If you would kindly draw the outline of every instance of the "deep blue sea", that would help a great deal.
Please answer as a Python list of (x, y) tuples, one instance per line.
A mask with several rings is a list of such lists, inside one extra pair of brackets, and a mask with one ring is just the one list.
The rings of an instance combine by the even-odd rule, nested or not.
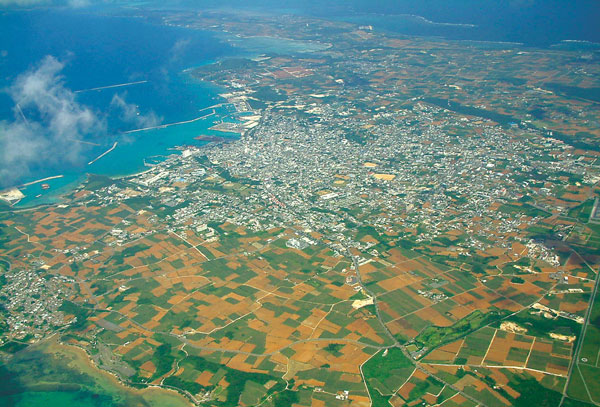
[[(197, 110), (196, 103), (202, 103), (204, 96), (177, 84), (173, 74), (185, 68), (206, 63), (233, 52), (230, 46), (215, 39), (210, 33), (149, 23), (142, 18), (104, 16), (67, 9), (49, 9), (36, 11), (9, 12), (0, 14), (0, 87), (12, 82), (16, 76), (35, 66), (48, 54), (66, 63), (63, 72), (67, 87), (75, 91), (143, 80), (150, 81), (150, 86), (123, 88), (116, 91), (127, 91), (128, 99), (150, 109), (156, 110), (168, 120), (182, 119)], [(12, 107), (4, 94), (0, 108), (0, 115), (5, 116)], [(95, 92), (85, 95), (89, 102), (94, 102), (93, 97), (110, 100), (107, 93)], [(175, 98), (182, 103), (171, 103)]]
[[(183, 71), (188, 68), (208, 63), (227, 56), (270, 51), (279, 46), (281, 51), (292, 52), (306, 46), (297, 42), (272, 44), (265, 40), (253, 39), (233, 46), (209, 32), (165, 26), (142, 17), (133, 17), (134, 11), (126, 11), (127, 17), (115, 17), (121, 12), (113, 6), (101, 6), (91, 9), (53, 8), (23, 11), (0, 11), (0, 88), (4, 89), (12, 84), (18, 76), (35, 68), (49, 54), (65, 64), (61, 74), (66, 88), (76, 92), (77, 102), (92, 109), (106, 124), (106, 131), (87, 140), (99, 145), (88, 148), (86, 158), (77, 165), (50, 165), (43, 158), (31, 165), (28, 173), (18, 174), (18, 184), (56, 175), (65, 176), (48, 182), (51, 190), (43, 191), (39, 183), (22, 190), (27, 196), (19, 205), (28, 205), (53, 201), (62, 192), (82, 181), (87, 173), (122, 175), (144, 170), (144, 158), (169, 154), (171, 146), (199, 143), (192, 137), (205, 133), (219, 115), (187, 125), (155, 130), (123, 136), (122, 132), (137, 127), (133, 123), (123, 121), (110, 105), (114, 96), (119, 95), (143, 115), (155, 115), (164, 124), (200, 117), (202, 109), (222, 101), (217, 90), (195, 80)], [(359, 0), (316, 2), (291, 0), (283, 4), (278, 0), (258, 0), (251, 2), (239, 0), (203, 0), (202, 7), (229, 7), (250, 9), (271, 13), (297, 13), (373, 25), (375, 29), (388, 30), (409, 35), (439, 36), (454, 40), (519, 42), (527, 46), (550, 46), (565, 40), (600, 42), (600, 6), (597, 0), (425, 0), (421, 1), (397, 0)], [(15, 105), (6, 92), (0, 92), (0, 121), (15, 120)], [(167, 7), (198, 8), (198, 2), (187, 0), (151, 3), (153, 8)], [(90, 166), (87, 162), (108, 149), (116, 140), (119, 144), (114, 151)], [(100, 90), (93, 89), (133, 82), (143, 82), (134, 85)]]
[[(334, 18), (372, 25), (376, 28), (388, 30), (408, 35), (427, 36), (439, 36), (456, 40), (500, 42), (515, 42), (536, 47), (547, 47), (565, 40), (573, 40), (600, 43), (600, 2), (596, 0), (338, 0), (318, 1), (296, 0), (202, 0), (201, 4), (205, 7), (223, 7), (255, 9), (266, 12), (282, 12), (310, 15), (329, 19)], [(173, 7), (175, 3), (188, 8), (198, 7), (199, 0), (171, 0), (163, 3)], [(422, 17), (425, 21), (406, 17), (411, 15)]]
[[(106, 125), (106, 131), (89, 136), (86, 140), (99, 145), (87, 148), (85, 159), (76, 165), (46, 165), (42, 162), (31, 165), (29, 173), (19, 177), (20, 183), (63, 174), (63, 178), (48, 181), (51, 190), (43, 191), (39, 183), (23, 189), (26, 196), (19, 205), (44, 203), (55, 199), (59, 193), (67, 190), (83, 180), (86, 173), (97, 173), (109, 175), (122, 175), (144, 170), (144, 158), (172, 153), (168, 149), (178, 145), (203, 143), (193, 140), (194, 136), (212, 133), (208, 130), (216, 116), (192, 124), (126, 135), (122, 135), (123, 131), (137, 128), (136, 123), (125, 121), (109, 106), (116, 93), (142, 114), (156, 116), (162, 124), (189, 120), (210, 112), (201, 109), (223, 102), (215, 88), (195, 80), (183, 70), (241, 52), (207, 32), (173, 27), (152, 23), (143, 18), (106, 16), (68, 9), (31, 10), (0, 13), (0, 88), (7, 89), (21, 74), (35, 69), (47, 55), (51, 55), (63, 63), (64, 67), (60, 74), (66, 88), (75, 93), (77, 103), (91, 109)], [(15, 104), (6, 91), (0, 94), (0, 120), (11, 121), (15, 116)], [(114, 141), (119, 142), (115, 150), (90, 166), (86, 163), (111, 147)], [(99, 90), (88, 90), (132, 82), (144, 82), (133, 85)]]
[[(318, 2), (313, 6), (306, 6), (309, 12), (319, 15), (328, 15), (374, 25), (375, 27), (410, 35), (441, 36), (448, 39), (459, 40), (513, 42), (535, 47), (548, 47), (566, 40), (573, 40), (600, 43), (600, 2), (595, 0), (409, 0), (350, 0), (345, 5), (339, 2)], [(410, 15), (422, 17), (423, 19), (406, 19)]]

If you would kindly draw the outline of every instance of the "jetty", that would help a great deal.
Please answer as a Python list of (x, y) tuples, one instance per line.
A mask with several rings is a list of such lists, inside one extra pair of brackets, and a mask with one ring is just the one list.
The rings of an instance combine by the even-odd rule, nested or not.
[(131, 86), (141, 84), (147, 83), (149, 81), (145, 80), (141, 80), (143, 81), (138, 81), (119, 84), (111, 85), (87, 89), (79, 90), (75, 91), (75, 93), (81, 93), (91, 91), (96, 91), (115, 88)]
[(157, 129), (161, 129), (173, 126), (187, 124), (195, 122), (201, 120), (205, 119), (216, 114), (216, 108), (223, 106), (223, 103), (211, 106), (199, 110), (199, 112), (210, 109), (213, 109), (211, 113), (189, 120), (159, 125), (144, 128), (125, 131), (124, 134), (128, 134), (147, 131)]
[(97, 161), (112, 151), (117, 147), (118, 143), (119, 142), (114, 142), (113, 146), (90, 162), (88, 162), (88, 165), (90, 165)]
[(65, 176), (61, 175), (55, 175), (57, 176), (52, 176), (41, 179), (34, 181), (29, 182), (21, 185), (18, 187), (25, 187), (39, 183), (55, 179), (62, 178)]

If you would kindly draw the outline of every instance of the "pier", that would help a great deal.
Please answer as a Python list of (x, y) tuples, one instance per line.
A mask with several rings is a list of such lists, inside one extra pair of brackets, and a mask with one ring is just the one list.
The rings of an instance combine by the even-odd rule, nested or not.
[(93, 88), (80, 90), (75, 91), (75, 93), (81, 93), (91, 91), (96, 91), (115, 88), (131, 86), (141, 84), (147, 83), (149, 81), (145, 80), (133, 82), (118, 84), (105, 86)]
[(206, 110), (213, 108), (212, 112), (202, 116), (189, 120), (171, 123), (148, 127), (144, 128), (125, 131), (124, 134), (128, 134), (146, 131), (157, 129), (161, 129), (173, 126), (187, 124), (195, 122), (201, 120), (205, 119), (216, 114), (216, 108), (220, 107), (224, 104), (219, 104), (212, 106), (199, 110), (200, 112)]
[(70, 141), (76, 142), (78, 143), (90, 145), (99, 147), (101, 144), (96, 143), (88, 141), (75, 139), (67, 139)]
[(93, 160), (87, 163), (90, 165), (92, 164), (106, 155), (115, 149), (118, 143), (119, 142), (114, 142), (113, 146), (109, 149), (97, 157)]
[(25, 187), (39, 183), (55, 179), (61, 178), (65, 177), (62, 175), (55, 175), (57, 176), (52, 176), (41, 179), (23, 184), (18, 187)]

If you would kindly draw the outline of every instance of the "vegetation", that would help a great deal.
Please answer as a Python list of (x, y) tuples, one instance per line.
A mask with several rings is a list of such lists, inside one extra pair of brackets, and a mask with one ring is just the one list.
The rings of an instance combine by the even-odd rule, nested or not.
[(525, 282), (525, 280), (519, 277), (516, 276), (511, 278), (510, 282), (514, 284), (524, 284)]
[(290, 390), (285, 390), (273, 396), (273, 405), (279, 407), (292, 407), (293, 404), (299, 401), (299, 397), (298, 392)]
[(62, 305), (58, 309), (67, 315), (73, 315), (76, 319), (71, 323), (70, 328), (77, 331), (81, 330), (86, 327), (88, 323), (87, 319), (93, 311), (89, 308), (70, 301), (64, 301)]
[(341, 354), (340, 350), (342, 349), (344, 345), (335, 343), (329, 343), (325, 348), (326, 351), (334, 355), (335, 356), (340, 356)]
[[(261, 393), (256, 385), (262, 386), (262, 394), (258, 397), (263, 397), (268, 394), (277, 393), (273, 398), (279, 400), (281, 404), (275, 404), (278, 406), (289, 406), (297, 400), (297, 393), (290, 391), (281, 391), (285, 389), (285, 382), (277, 377), (265, 374), (245, 372), (233, 369), (199, 356), (188, 356), (179, 364), (185, 368), (199, 372), (209, 371), (221, 375), (229, 385), (226, 389), (226, 395), (224, 401), (213, 401), (213, 405), (224, 407), (233, 407), (239, 405), (240, 397), (248, 385), (253, 388), (253, 394)], [(169, 376), (163, 383), (188, 391), (192, 394), (197, 394), (203, 391), (215, 391), (216, 385), (209, 387), (204, 387), (193, 381), (184, 379), (178, 376)], [(263, 386), (270, 381), (278, 383), (268, 390)]]
[(488, 324), (501, 318), (507, 312), (500, 310), (494, 310), (487, 313), (483, 313), (477, 310), (462, 319), (451, 326), (447, 327), (430, 326), (415, 338), (415, 342), (429, 349), (434, 348), (446, 343), (451, 342)]
[(507, 125), (513, 122), (517, 122), (518, 120), (510, 116), (487, 110), (459, 104), (459, 103), (445, 99), (434, 98), (432, 97), (428, 97), (423, 100), (439, 107), (463, 114), (473, 116), (485, 118), (496, 122), (502, 125)]
[(414, 366), (410, 360), (406, 358), (401, 350), (396, 348), (391, 348), (386, 351), (381, 351), (373, 356), (369, 361), (364, 364), (362, 370), (373, 401), (373, 407), (384, 407), (389, 405), (388, 400), (393, 393), (408, 379), (414, 370)]
[(556, 391), (547, 388), (543, 386), (537, 381), (534, 379), (521, 379), (516, 383), (512, 383), (515, 385), (515, 389), (520, 393), (519, 397), (515, 399), (513, 405), (516, 407), (529, 407), (533, 406), (546, 407), (553, 407), (558, 406), (562, 396), (562, 394)]

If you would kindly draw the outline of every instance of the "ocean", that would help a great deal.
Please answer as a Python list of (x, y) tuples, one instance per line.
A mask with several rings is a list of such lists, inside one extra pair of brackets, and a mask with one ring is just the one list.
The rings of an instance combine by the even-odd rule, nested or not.
[[(124, 17), (105, 15), (103, 10), (40, 9), (31, 11), (0, 11), (0, 88), (7, 88), (23, 73), (35, 68), (49, 54), (65, 64), (61, 74), (66, 88), (76, 92), (77, 101), (105, 119), (107, 128), (104, 135), (86, 140), (95, 144), (80, 165), (45, 165), (42, 161), (17, 179), (21, 183), (56, 175), (64, 177), (47, 181), (51, 189), (43, 190), (40, 183), (23, 188), (26, 198), (21, 201), (20, 207), (56, 201), (60, 193), (67, 191), (85, 179), (87, 172), (115, 176), (129, 174), (146, 169), (143, 160), (164, 157), (176, 145), (204, 143), (193, 139), (200, 134), (209, 134), (213, 121), (228, 114), (225, 109), (217, 109), (215, 115), (192, 123), (130, 134), (122, 134), (136, 126), (107, 113), (115, 95), (120, 95), (144, 114), (154, 113), (162, 123), (173, 123), (193, 119), (206, 113), (206, 108), (221, 102), (218, 89), (195, 80), (184, 70), (230, 56), (276, 49), (291, 52), (320, 48), (316, 45), (265, 38), (241, 41), (237, 48), (212, 33), (166, 26), (132, 16)], [(498, 12), (483, 13), (483, 7), (470, 7), (468, 1), (359, 1), (353, 0), (337, 8), (334, 2), (289, 2), (287, 11), (340, 19), (409, 35), (443, 36), (450, 39), (485, 41), (510, 41), (532, 46), (549, 46), (565, 40), (600, 42), (597, 25), (575, 22), (599, 20), (597, 12), (588, 12), (590, 3), (549, 0), (547, 10), (531, 7), (517, 9), (516, 19), (510, 19), (511, 4), (540, 4), (539, 0), (509, 2), (498, 0)], [(85, 355), (53, 345), (37, 354), (25, 353), (9, 366), (0, 366), (0, 404), (22, 407), (45, 406), (111, 407), (136, 405), (147, 406), (178, 406), (187, 404), (173, 395), (140, 395), (122, 387), (107, 375), (90, 366)], [(0, 93), (0, 121), (12, 121), (15, 116), (14, 103), (6, 93)], [(91, 165), (86, 164), (117, 142), (117, 148)], [(261, 4), (272, 13), (282, 1), (273, 0)], [(119, 88), (110, 86), (133, 83)]]
[[(600, 5), (598, 0), (400, 0), (338, 0), (322, 1), (288, 0), (284, 2), (280, 0), (203, 0), (202, 4), (206, 7), (218, 7), (224, 4), (232, 8), (253, 9), (269, 12), (281, 11), (284, 6), (286, 13), (309, 15), (329, 19), (339, 19), (373, 26), (377, 29), (382, 29), (408, 35), (423, 36), (438, 36), (453, 40), (462, 40), (496, 42), (512, 42), (534, 47), (548, 47), (568, 40), (583, 41), (600, 44)], [(197, 6), (197, 0), (179, 0), (174, 3), (190, 7)]]
[[(110, 105), (117, 94), (142, 114), (156, 117), (163, 123), (173, 123), (199, 117), (205, 108), (222, 102), (217, 89), (195, 80), (183, 70), (211, 62), (220, 58), (280, 47), (282, 51), (292, 52), (310, 44), (280, 43), (269, 44), (274, 39), (258, 38), (234, 46), (210, 32), (167, 26), (135, 15), (133, 11), (102, 6), (85, 10), (58, 8), (0, 12), (0, 89), (7, 89), (21, 74), (36, 68), (46, 56), (52, 55), (65, 65), (60, 73), (66, 88), (76, 92), (78, 103), (89, 108), (105, 122), (106, 130), (101, 138), (90, 139), (94, 146), (87, 145), (86, 156), (74, 166), (48, 160), (40, 151), (40, 159), (28, 166), (28, 172), (18, 173), (13, 184), (17, 185), (56, 175), (63, 176), (46, 182), (51, 188), (43, 191), (40, 182), (22, 189), (26, 196), (18, 206), (26, 206), (57, 201), (60, 194), (72, 188), (83, 180), (88, 172), (115, 176), (144, 170), (144, 158), (168, 155), (172, 147), (183, 144), (203, 144), (194, 140), (194, 135), (211, 133), (208, 129), (222, 112), (192, 124), (127, 135), (121, 133), (136, 128), (134, 124), (123, 121)], [(426, 2), (386, 1), (371, 2), (354, 0), (347, 2), (318, 3), (290, 2), (284, 12), (324, 16), (408, 35), (437, 36), (456, 40), (513, 42), (531, 46), (588, 47), (600, 38), (600, 28), (590, 22), (600, 13), (600, 9), (586, 0), (565, 4), (554, 0), (542, 4), (537, 0), (488, 2), (475, 8), (470, 0), (455, 2), (452, 7), (435, 0)], [(0, 121), (15, 120), (15, 104), (6, 92), (0, 92)], [(270, 0), (260, 0), (249, 5), (245, 2), (239, 6), (272, 13), (279, 8)], [(117, 145), (114, 151), (92, 164), (86, 164), (112, 146), (115, 141)], [(222, 3), (207, 1), (208, 6)], [(564, 43), (565, 40), (588, 41)], [(132, 83), (128, 86), (111, 86)], [(236, 6), (236, 0), (228, 2)]]
[[(47, 181), (51, 189), (43, 190), (40, 183), (21, 189), (26, 196), (18, 205), (25, 206), (57, 201), (59, 194), (72, 188), (83, 180), (88, 172), (113, 176), (129, 174), (145, 169), (144, 159), (168, 155), (172, 147), (184, 144), (200, 145), (204, 142), (194, 140), (194, 136), (212, 133), (207, 129), (226, 111), (217, 109), (216, 115), (190, 124), (130, 134), (122, 133), (139, 127), (139, 123), (124, 121), (110, 104), (116, 94), (144, 116), (154, 116), (163, 124), (190, 120), (212, 112), (206, 108), (224, 101), (218, 95), (218, 89), (196, 80), (183, 70), (209, 63), (220, 58), (240, 54), (240, 50), (217, 38), (210, 32), (166, 26), (135, 17), (120, 17), (69, 9), (46, 9), (30, 11), (17, 11), (0, 13), (0, 89), (10, 87), (21, 74), (36, 69), (46, 56), (52, 56), (65, 65), (60, 73), (66, 89), (75, 93), (77, 103), (91, 109), (105, 124), (106, 130), (83, 140), (87, 141), (85, 156), (74, 165), (62, 163), (44, 164), (44, 153), (40, 151), (40, 161), (30, 165), (28, 173), (17, 174), (17, 185), (60, 174), (64, 177)], [(15, 104), (6, 91), (0, 94), (0, 120), (15, 121)], [(88, 163), (112, 146), (115, 141), (118, 145), (112, 152), (89, 166)], [(110, 86), (133, 83), (127, 86)]]

